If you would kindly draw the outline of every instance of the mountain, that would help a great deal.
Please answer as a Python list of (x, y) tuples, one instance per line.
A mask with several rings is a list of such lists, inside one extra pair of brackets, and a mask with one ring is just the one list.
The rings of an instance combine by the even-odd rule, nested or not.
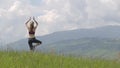
[[(81, 29), (65, 31), (57, 32), (47, 35), (43, 36), (38, 36), (37, 38), (41, 40), (44, 43), (36, 49), (38, 50), (36, 51), (48, 52), (52, 52), (65, 54), (69, 54), (78, 56), (82, 55), (87, 56), (107, 57), (111, 58), (112, 56), (112, 58), (117, 56), (119, 52), (120, 46), (120, 42), (119, 44), (120, 38), (120, 26), (106, 26), (102, 27), (89, 29)], [(14, 50), (29, 50), (29, 47), (27, 43), (27, 39), (23, 39), (18, 41), (17, 41), (13, 43), (8, 44), (6, 47), (7, 49)]]
[(120, 48), (120, 39), (109, 39), (105, 38), (107, 39), (97, 38), (80, 38), (82, 39), (70, 40), (62, 41), (54, 43), (48, 44), (50, 45), (42, 46), (38, 47), (37, 50), (39, 50), (43, 52), (51, 52), (59, 54), (63, 54), (67, 55), (66, 54), (68, 55), (81, 56), (94, 57), (107, 58), (111, 59), (109, 58), (113, 59), (111, 58), (117, 58), (119, 56)]
[(120, 26), (104, 26), (106, 27), (102, 27), (90, 29), (81, 29), (66, 31), (56, 32), (51, 34), (40, 37), (37, 38), (42, 40), (44, 44), (52, 43), (64, 40), (74, 39), (87, 38), (94, 38), (92, 37), (97, 38), (120, 38), (120, 33), (119, 29), (120, 31)]

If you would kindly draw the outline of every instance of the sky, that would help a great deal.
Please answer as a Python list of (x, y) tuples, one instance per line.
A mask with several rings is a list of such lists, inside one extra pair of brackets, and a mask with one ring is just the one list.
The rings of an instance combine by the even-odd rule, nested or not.
[(0, 0), (0, 40), (5, 42), (6, 43), (12, 42), (25, 38), (27, 38), (28, 34), (27, 35), (27, 30), (25, 26), (25, 22), (30, 18), (28, 17), (35, 17), (39, 24), (36, 33), (37, 36), (41, 36), (52, 33), (58, 31), (71, 30), (85, 28), (90, 29), (88, 28), (93, 28), (110, 25), (120, 25), (120, 0)]

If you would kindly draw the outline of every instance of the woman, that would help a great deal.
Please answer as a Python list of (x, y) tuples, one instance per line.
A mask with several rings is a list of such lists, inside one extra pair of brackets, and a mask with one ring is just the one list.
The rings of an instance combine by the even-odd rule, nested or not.
[[(35, 36), (35, 32), (38, 25), (38, 24), (34, 17), (33, 16), (33, 21), (31, 20), (31, 16), (30, 19), (25, 23), (29, 33), (29, 36), (28, 43), (31, 51), (34, 51), (36, 46), (40, 45), (41, 43), (42, 45), (42, 42), (36, 39)], [(36, 45), (33, 45), (33, 43), (36, 43)], [(35, 22), (36, 25), (34, 25)], [(28, 24), (29, 24), (29, 25), (28, 26)]]

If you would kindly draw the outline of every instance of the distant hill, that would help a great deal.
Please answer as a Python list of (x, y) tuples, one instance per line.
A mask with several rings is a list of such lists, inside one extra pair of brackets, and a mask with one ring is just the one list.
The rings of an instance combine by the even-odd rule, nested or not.
[(120, 39), (109, 39), (93, 38), (80, 38), (82, 39), (70, 40), (62, 41), (54, 43), (49, 44), (44, 46), (41, 46), (37, 48), (38, 51), (49, 52), (54, 52), (58, 54), (64, 54), (78, 56), (94, 57), (109, 58), (117, 58), (120, 51)]
[[(116, 57), (120, 50), (120, 45), (119, 40), (120, 42), (120, 26), (105, 26), (103, 27), (96, 28), (90, 29), (81, 29), (66, 31), (56, 32), (48, 35), (42, 36), (40, 36), (36, 37), (41, 40), (44, 43), (36, 49), (38, 50), (36, 51), (50, 52), (52, 51), (56, 53), (69, 54), (78, 56), (82, 55), (86, 56), (101, 57), (107, 57), (111, 58)], [(16, 42), (9, 44), (8, 44), (6, 48), (14, 50), (29, 50), (29, 47), (27, 43), (27, 39), (23, 39), (21, 40), (20, 40)]]
[(85, 38), (120, 38), (120, 26), (103, 26), (105, 27), (101, 27), (89, 29), (81, 29), (66, 31), (56, 32), (51, 34), (40, 37), (37, 37), (42, 40), (44, 41), (42, 42), (46, 42), (43, 44), (46, 44), (51, 43), (64, 40), (76, 39)]

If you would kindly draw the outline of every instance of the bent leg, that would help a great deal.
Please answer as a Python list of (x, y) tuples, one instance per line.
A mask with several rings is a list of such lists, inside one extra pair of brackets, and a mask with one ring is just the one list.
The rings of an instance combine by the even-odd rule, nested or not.
[(42, 44), (42, 42), (36, 39), (35, 38), (33, 42), (37, 44), (34, 46), (37, 46), (41, 44)]

